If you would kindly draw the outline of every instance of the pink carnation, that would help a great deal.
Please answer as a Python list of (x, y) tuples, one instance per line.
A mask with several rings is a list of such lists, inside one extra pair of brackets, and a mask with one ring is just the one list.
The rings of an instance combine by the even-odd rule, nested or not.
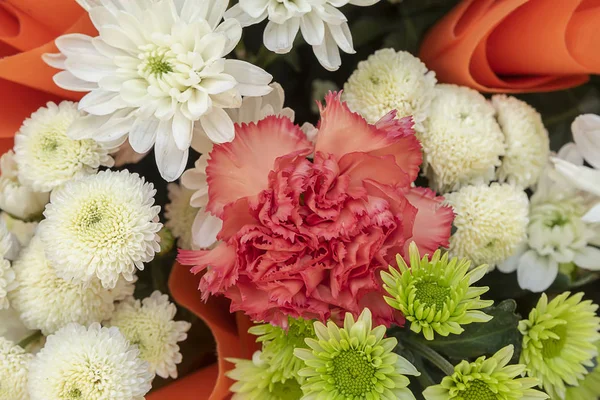
[(242, 310), (256, 321), (265, 321), (284, 326), (288, 316), (325, 320), (342, 316), (348, 311), (356, 315), (365, 307), (370, 308), (378, 323), (403, 324), (403, 317), (386, 305), (382, 298), (379, 271), (394, 262), (396, 254), (406, 255), (409, 243), (415, 241), (422, 254), (431, 253), (441, 246), (447, 246), (453, 217), (452, 209), (440, 205), (443, 199), (428, 189), (410, 187), (417, 176), (422, 159), (420, 145), (414, 134), (410, 118), (396, 120), (393, 111), (375, 125), (370, 125), (359, 115), (351, 112), (336, 94), (329, 93), (322, 109), (316, 144), (311, 144), (300, 129), (287, 118), (271, 116), (255, 124), (237, 126), (235, 139), (230, 143), (215, 146), (208, 163), (209, 211), (224, 221), (218, 238), (221, 242), (211, 251), (180, 251), (179, 260), (186, 265), (194, 265), (192, 273), (206, 271), (199, 286), (204, 300), (210, 295), (222, 294), (231, 299), (231, 311)]

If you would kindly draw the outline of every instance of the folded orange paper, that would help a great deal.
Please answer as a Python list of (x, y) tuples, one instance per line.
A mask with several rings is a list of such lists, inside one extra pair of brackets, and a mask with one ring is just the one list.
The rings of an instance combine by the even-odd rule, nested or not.
[(177, 303), (191, 311), (203, 320), (213, 333), (215, 339), (218, 360), (217, 364), (198, 371), (181, 379), (147, 396), (148, 400), (195, 400), (199, 399), (218, 400), (226, 399), (230, 396), (229, 388), (233, 382), (224, 374), (234, 366), (224, 358), (243, 358), (250, 359), (253, 353), (258, 347), (253, 336), (246, 332), (252, 323), (243, 313), (231, 314), (229, 308), (229, 300), (221, 297), (211, 297), (206, 304), (201, 299), (198, 287), (201, 276), (194, 276), (189, 272), (189, 268), (176, 263), (170, 276), (169, 285), (172, 295)]
[(600, 31), (600, 0), (464, 0), (434, 26), (427, 34), (421, 46), (420, 56), (430, 69), (436, 71), (439, 81), (466, 85), (481, 91), (494, 92), (540, 92), (564, 89), (585, 83), (591, 74), (600, 73), (600, 55), (597, 51), (594, 39)]
[(65, 91), (55, 85), (52, 78), (57, 71), (44, 63), (41, 58), (42, 54), (57, 51), (53, 41), (62, 34), (76, 32), (94, 35), (96, 32), (85, 11), (73, 0), (5, 0), (0, 3), (0, 151), (3, 153), (12, 147), (13, 137), (24, 119), (48, 101), (60, 101), (64, 99), (78, 100), (83, 94)]

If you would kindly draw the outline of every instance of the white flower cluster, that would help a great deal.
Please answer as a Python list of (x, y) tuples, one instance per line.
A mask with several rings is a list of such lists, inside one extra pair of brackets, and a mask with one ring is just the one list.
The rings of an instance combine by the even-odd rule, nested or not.
[(529, 202), (525, 189), (536, 187), (548, 162), (550, 153), (548, 134), (537, 111), (521, 100), (503, 95), (496, 95), (489, 100), (471, 88), (447, 84), (437, 84), (434, 74), (416, 57), (406, 52), (397, 52), (391, 49), (384, 49), (376, 52), (365, 61), (361, 62), (344, 86), (344, 97), (351, 109), (361, 114), (371, 123), (375, 123), (391, 110), (396, 110), (397, 117), (411, 117), (423, 150), (422, 172), (428, 179), (431, 187), (445, 196), (456, 213), (454, 224), (455, 231), (450, 240), (450, 253), (455, 256), (469, 258), (475, 265), (487, 264), (491, 267), (501, 264), (519, 250), (526, 239), (529, 222)]

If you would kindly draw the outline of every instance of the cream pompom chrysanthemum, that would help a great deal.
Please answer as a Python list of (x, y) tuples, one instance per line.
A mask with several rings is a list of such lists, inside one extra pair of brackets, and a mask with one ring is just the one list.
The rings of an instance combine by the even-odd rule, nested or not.
[(28, 371), (28, 366), (33, 356), (19, 346), (8, 340), (0, 336), (0, 400), (29, 400), (27, 389)]
[(49, 193), (41, 192), (36, 192), (28, 186), (22, 185), (18, 177), (18, 170), (14, 152), (11, 150), (0, 157), (0, 209), (1, 209), (19, 219), (26, 220), (41, 216), (43, 210), (49, 199)]
[(51, 200), (44, 213), (46, 219), (40, 223), (39, 233), (46, 246), (46, 253), (49, 261), (60, 277), (86, 282), (97, 276), (105, 287), (114, 287), (121, 274), (128, 282), (133, 279), (136, 268), (142, 270), (145, 262), (149, 262), (160, 249), (158, 233), (162, 226), (158, 221), (159, 206), (154, 206), (154, 196), (156, 191), (151, 183), (147, 183), (138, 175), (123, 171), (106, 171), (70, 182), (52, 192)]
[(435, 93), (434, 89), (437, 81), (434, 72), (428, 70), (424, 63), (416, 57), (405, 51), (396, 52), (392, 49), (383, 49), (377, 51), (366, 60), (359, 63), (356, 69), (344, 86), (343, 96), (351, 110), (359, 113), (370, 123), (375, 123), (382, 117), (392, 110), (398, 110), (398, 117), (412, 116), (417, 131), (423, 131), (423, 123), (428, 116), (429, 108)]
[(153, 375), (148, 368), (148, 364), (139, 358), (139, 350), (130, 344), (117, 328), (102, 328), (97, 322), (87, 328), (77, 324), (70, 324), (48, 337), (45, 346), (30, 363), (28, 384), (31, 400), (66, 399), (107, 400), (142, 400), (151, 387)]
[(195, 191), (188, 189), (177, 183), (171, 183), (167, 184), (168, 196), (170, 202), (165, 205), (165, 215), (166, 221), (165, 225), (177, 239), (177, 244), (179, 248), (190, 250), (193, 248), (192, 226), (199, 209), (190, 205), (190, 200)]
[(39, 109), (26, 119), (15, 137), (15, 158), (18, 165), (19, 179), (25, 184), (40, 192), (46, 192), (74, 178), (85, 175), (95, 173), (100, 166), (112, 166), (114, 161), (108, 154), (112, 149), (112, 144), (101, 144), (91, 139), (74, 140), (67, 136), (67, 131), (76, 119), (82, 117), (75, 102), (63, 101), (59, 105), (49, 102), (46, 106)]
[(12, 290), (17, 287), (14, 270), (11, 267), (11, 263), (7, 260), (2, 258), (0, 261), (0, 310), (8, 308), (10, 304), (8, 297), (8, 292)]
[(119, 304), (109, 323), (112, 326), (118, 327), (122, 334), (132, 343), (137, 345), (140, 351), (140, 358), (148, 362), (150, 366), (150, 371), (163, 378), (177, 378), (177, 365), (183, 360), (177, 342), (187, 339), (187, 332), (191, 326), (190, 322), (182, 321), (173, 321), (177, 310), (175, 305), (169, 301), (168, 297), (155, 290), (151, 296), (140, 301), (130, 298)]
[(14, 272), (19, 283), (18, 287), (8, 294), (12, 305), (19, 313), (23, 322), (29, 329), (40, 330), (46, 335), (53, 333), (64, 326), (72, 322), (83, 324), (88, 324), (109, 319), (115, 310), (115, 302), (132, 295), (134, 290), (133, 284), (120, 279), (114, 289), (105, 289), (97, 278), (93, 279), (89, 283), (72, 282), (59, 278), (46, 258), (43, 244), (38, 237), (34, 237), (28, 247), (24, 249), (18, 260), (14, 262)]
[(504, 95), (494, 95), (491, 101), (497, 112), (497, 118), (504, 134), (507, 149), (501, 165), (497, 172), (498, 177), (500, 181), (507, 181), (518, 186), (526, 188), (535, 185), (539, 179), (547, 163), (550, 152), (548, 132), (544, 126), (541, 116), (533, 107), (518, 99)]
[(500, 157), (505, 154), (504, 136), (495, 118), (495, 109), (481, 94), (470, 88), (444, 84), (438, 84), (435, 90), (435, 97), (431, 104), (429, 115), (424, 124), (424, 130), (418, 133), (418, 137), (422, 144), (424, 152), (424, 170), (431, 181), (431, 185), (437, 190), (445, 193), (469, 184), (489, 183), (495, 176), (495, 168), (501, 165)]
[(514, 254), (518, 247), (526, 238), (528, 222), (529, 201), (526, 193), (513, 185), (494, 183), (490, 185), (466, 186), (457, 192), (445, 195), (447, 203), (453, 207), (455, 214), (454, 226), (457, 230), (450, 238), (450, 245), (449, 250), (452, 257), (468, 258), (476, 265), (486, 264), (493, 266), (502, 262)]

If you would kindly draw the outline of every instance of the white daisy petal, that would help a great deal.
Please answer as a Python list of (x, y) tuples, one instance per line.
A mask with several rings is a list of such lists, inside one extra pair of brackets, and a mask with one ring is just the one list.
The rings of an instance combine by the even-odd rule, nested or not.
[(577, 148), (585, 160), (595, 168), (600, 169), (600, 116), (592, 114), (585, 114), (577, 117), (572, 124), (573, 139), (577, 146)]
[(550, 258), (540, 256), (534, 251), (531, 250), (527, 252), (520, 258), (517, 271), (517, 276), (520, 287), (538, 293), (544, 291), (553, 283), (557, 276), (558, 272), (558, 263)]
[(575, 254), (573, 261), (578, 267), (583, 268), (589, 270), (596, 271), (600, 270), (600, 249), (591, 246), (587, 246)]
[(235, 133), (233, 122), (226, 112), (218, 108), (214, 108), (211, 112), (202, 116), (200, 122), (207, 136), (215, 143), (223, 143), (232, 141), (234, 137)]
[(137, 118), (135, 121), (129, 133), (129, 142), (133, 150), (139, 153), (144, 153), (150, 150), (155, 142), (160, 122), (154, 118), (147, 119)]
[(192, 227), (193, 241), (198, 248), (207, 248), (213, 245), (217, 240), (217, 236), (222, 228), (223, 224), (222, 220), (202, 210), (199, 210), (196, 216)]
[[(323, 21), (319, 16), (316, 11), (314, 11), (304, 15), (300, 20), (300, 27), (304, 38), (308, 44), (313, 45), (318, 45), (322, 43), (324, 39), (325, 31), (325, 25)], [(293, 37), (290, 44), (290, 50), (293, 43)]]
[(341, 60), (338, 46), (330, 32), (329, 28), (326, 28), (325, 32), (325, 36), (322, 44), (313, 47), (313, 51), (318, 60), (322, 66), (326, 69), (330, 71), (338, 70), (341, 64)]
[(271, 21), (268, 23), (263, 35), (265, 47), (271, 51), (280, 54), (288, 53), (292, 49), (294, 38), (295, 38), (300, 27), (300, 23), (298, 19), (293, 19), (284, 24), (278, 24)]
[(177, 179), (182, 173), (185, 168), (187, 161), (189, 149), (184, 150), (180, 150), (176, 144), (170, 128), (171, 127), (169, 122), (160, 122), (157, 132), (155, 147), (155, 155), (159, 171), (161, 175), (166, 181), (171, 182)]

